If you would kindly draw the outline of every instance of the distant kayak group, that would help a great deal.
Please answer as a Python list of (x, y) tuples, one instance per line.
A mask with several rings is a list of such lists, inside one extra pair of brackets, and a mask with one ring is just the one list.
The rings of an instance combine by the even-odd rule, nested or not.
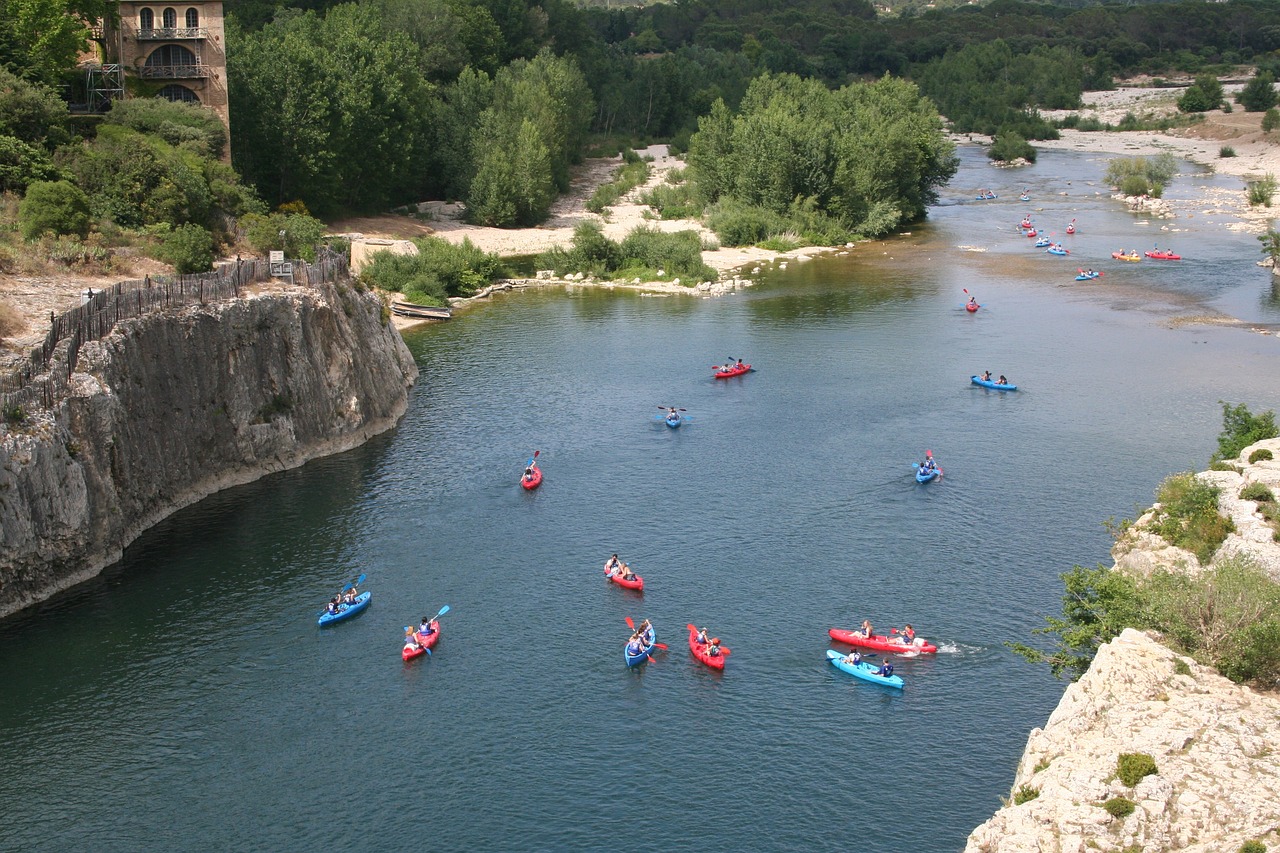
[[(1018, 224), (1019, 231), (1028, 238), (1036, 238), (1034, 246), (1056, 256), (1066, 256), (1072, 252), (1061, 243), (1050, 239), (1053, 235), (1045, 235), (1034, 226), (1030, 212)], [(1151, 250), (1141, 254), (1136, 250), (1121, 250), (1110, 253), (1112, 259), (1128, 262), (1140, 262), (1144, 257), (1155, 260), (1181, 260), (1181, 256), (1173, 251), (1160, 249), (1157, 245)], [(1099, 271), (1079, 269), (1075, 281), (1089, 281), (1101, 278), (1105, 274)], [(1076, 219), (1074, 217), (1065, 227), (1066, 235), (1073, 235), (1077, 233)], [(981, 201), (996, 198), (994, 194), (988, 196), (989, 190), (980, 190), (976, 198)], [(1028, 192), (1024, 191), (1019, 200), (1024, 202), (1031, 200)]]

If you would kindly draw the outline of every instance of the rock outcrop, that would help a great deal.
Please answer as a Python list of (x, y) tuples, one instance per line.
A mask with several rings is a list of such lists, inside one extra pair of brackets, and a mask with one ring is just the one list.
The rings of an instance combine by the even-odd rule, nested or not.
[[(1061, 853), (1187, 851), (1195, 853), (1234, 853), (1250, 840), (1274, 850), (1280, 845), (1280, 697), (1245, 688), (1174, 652), (1146, 634), (1130, 629), (1101, 648), (1086, 673), (1067, 689), (1044, 729), (1033, 730), (1015, 776), (1008, 805), (970, 835), (965, 853)], [(1237, 471), (1206, 471), (1196, 476), (1220, 487), (1219, 508), (1237, 528), (1214, 554), (1214, 561), (1242, 553), (1280, 581), (1280, 548), (1272, 526), (1240, 492), (1254, 482), (1280, 491), (1280, 439), (1271, 439), (1247, 447), (1233, 464)], [(1144, 574), (1159, 570), (1200, 572), (1203, 568), (1193, 553), (1172, 546), (1144, 528), (1155, 515), (1150, 511), (1135, 523), (1113, 550), (1118, 569)], [(1154, 759), (1156, 771), (1130, 787), (1118, 777), (1118, 759), (1122, 753), (1143, 753)], [(1132, 814), (1113, 816), (1103, 804), (1118, 797), (1133, 802)], [(1268, 449), (1277, 460), (1248, 461), (1259, 449)]]
[(341, 285), (253, 293), (240, 299), (186, 307), (121, 321), (110, 335), (82, 347), (68, 397), (51, 410), (30, 413), (0, 429), (0, 617), (91, 577), (116, 560), (136, 535), (173, 512), (219, 490), (358, 445), (395, 425), (407, 408), (407, 391), (417, 377), (417, 367), (378, 299)]
[[(1192, 853), (1235, 853), (1245, 841), (1260, 840), (1271, 850), (1280, 840), (1280, 699), (1239, 686), (1163, 646), (1146, 635), (1131, 628), (1100, 649), (1088, 672), (1068, 689), (1044, 728), (1033, 730), (1015, 778), (1010, 801), (1035, 797), (1000, 811), (970, 835), (965, 853), (1089, 853), (1093, 851), (1188, 851)], [(1157, 771), (1130, 788), (1116, 774), (1121, 753), (1143, 753), (1152, 757)], [(1110, 799), (1124, 797), (1136, 805), (1131, 815), (1114, 817), (1102, 805)]]

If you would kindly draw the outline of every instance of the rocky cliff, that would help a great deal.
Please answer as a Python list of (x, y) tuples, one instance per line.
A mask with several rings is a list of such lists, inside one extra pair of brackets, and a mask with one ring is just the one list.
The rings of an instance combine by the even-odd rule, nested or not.
[[(965, 853), (1057, 853), (1191, 851), (1195, 853), (1235, 853), (1250, 840), (1280, 851), (1280, 697), (1239, 686), (1131, 628), (1100, 649), (1086, 674), (1068, 688), (1044, 729), (1033, 730), (1015, 776), (1008, 805), (970, 835)], [(1253, 482), (1280, 487), (1280, 460), (1247, 461), (1260, 448), (1280, 458), (1280, 438), (1246, 447), (1234, 464), (1238, 471), (1209, 471), (1196, 475), (1220, 487), (1219, 510), (1234, 521), (1235, 528), (1214, 559), (1242, 553), (1280, 579), (1280, 549), (1272, 526), (1240, 492)], [(1143, 529), (1148, 512), (1115, 548), (1116, 567), (1144, 574), (1160, 568), (1196, 572), (1202, 568), (1193, 553), (1173, 547)], [(1156, 771), (1129, 786), (1117, 774), (1120, 754), (1141, 753), (1153, 758)], [(1121, 798), (1133, 802), (1133, 812), (1125, 815)], [(1103, 807), (1111, 799), (1117, 816)]]
[(376, 298), (341, 285), (256, 291), (240, 299), (181, 308), (120, 322), (109, 336), (82, 346), (69, 396), (50, 411), (34, 412), (0, 427), (0, 617), (88, 578), (119, 558), (125, 545), (158, 520), (216, 491), (358, 445), (395, 424), (406, 410), (408, 390), (418, 375), (413, 359)]

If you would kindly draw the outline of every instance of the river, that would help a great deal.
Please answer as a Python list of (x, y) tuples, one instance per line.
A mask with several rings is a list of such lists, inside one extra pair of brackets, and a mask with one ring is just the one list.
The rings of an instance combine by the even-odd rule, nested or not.
[[(1106, 160), (1049, 151), (1028, 171), (996, 171), (965, 149), (961, 171), (926, 224), (907, 236), (764, 274), (760, 286), (720, 300), (554, 289), (506, 295), (406, 338), (423, 371), (402, 425), (364, 447), (216, 495), (149, 530), (101, 577), (0, 624), (0, 809), (9, 816), (0, 851), (273, 849), (590, 850), (614, 849), (960, 851), (968, 832), (1001, 805), (1030, 728), (1043, 724), (1065, 686), (1006, 650), (1059, 608), (1061, 571), (1108, 560), (1107, 517), (1133, 516), (1169, 472), (1204, 467), (1221, 424), (1220, 400), (1274, 408), (1277, 339), (1232, 327), (1170, 324), (1171, 317), (1221, 309), (1259, 325), (1280, 321), (1256, 240), (1207, 217), (1148, 224), (1109, 201), (1099, 181)], [(895, 663), (907, 686), (900, 694), (850, 679), (826, 663), (827, 629), (866, 619), (883, 629), (909, 621), (942, 652)], [(374, 602), (363, 616), (322, 632), (313, 618), (328, 595), (361, 571)], [(1014, 199), (1028, 186), (1034, 220), (1056, 233), (1077, 218), (1069, 259), (1037, 253), (1013, 228), (1029, 207)], [(650, 617), (671, 651), (636, 671), (624, 667), (625, 617)], [(399, 659), (401, 627), (451, 604), (434, 656), (406, 664)], [(707, 624), (733, 652), (722, 676), (693, 663), (685, 646), (685, 623)], [(599, 566), (616, 550), (647, 579), (643, 597), (606, 584)], [(1121, 264), (1109, 252), (1156, 243), (1182, 252), (1184, 262)], [(930, 448), (946, 473), (941, 481), (918, 487), (910, 466)], [(1007, 395), (972, 387), (967, 377), (988, 368), (1023, 388)], [(516, 479), (536, 448), (546, 476), (541, 490), (525, 494)], [(709, 367), (741, 356), (758, 370), (738, 380), (713, 381)], [(674, 431), (655, 420), (659, 404), (685, 407), (693, 420)], [(1186, 176), (1169, 189), (1175, 194), (1230, 179)], [(1078, 265), (1106, 271), (1098, 283), (1073, 282)], [(962, 310), (966, 287), (984, 306), (972, 317)], [(1000, 199), (972, 201), (988, 185)]]

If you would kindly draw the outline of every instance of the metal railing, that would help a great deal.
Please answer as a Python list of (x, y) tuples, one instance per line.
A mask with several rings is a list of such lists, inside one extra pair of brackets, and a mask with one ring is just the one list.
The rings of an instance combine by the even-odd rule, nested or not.
[[(123, 281), (95, 293), (85, 303), (58, 316), (50, 315), (50, 330), (41, 344), (32, 350), (23, 364), (6, 376), (0, 376), (0, 416), (6, 416), (17, 409), (29, 411), (39, 408), (51, 408), (68, 394), (70, 379), (75, 370), (80, 350), (84, 343), (101, 339), (110, 333), (120, 321), (188, 304), (201, 304), (237, 298), (244, 285), (271, 279), (269, 262), (257, 259), (225, 264), (213, 272), (192, 275), (147, 277), (142, 280)], [(295, 279), (300, 285), (314, 286), (346, 279), (349, 275), (347, 256), (325, 251), (314, 265), (299, 261), (294, 263)]]
[(171, 40), (194, 39), (208, 39), (207, 28), (203, 27), (155, 27), (144, 29), (137, 29), (137, 40)]
[(145, 65), (137, 69), (139, 76), (150, 79), (184, 79), (208, 77), (211, 73), (209, 66), (201, 64), (175, 64), (171, 65)]

